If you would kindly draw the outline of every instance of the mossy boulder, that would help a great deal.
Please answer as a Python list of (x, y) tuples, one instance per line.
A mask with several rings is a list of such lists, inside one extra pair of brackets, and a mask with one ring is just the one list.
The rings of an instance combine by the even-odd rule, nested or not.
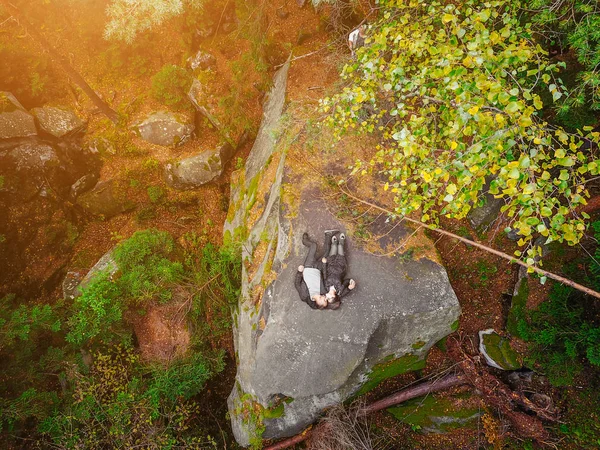
[(399, 421), (419, 430), (424, 433), (442, 434), (464, 426), (474, 423), (481, 414), (478, 407), (469, 403), (468, 399), (458, 399), (442, 397), (434, 395), (427, 395), (429, 396), (414, 399), (403, 403), (398, 406), (390, 408), (387, 411), (391, 414)]
[(510, 346), (510, 340), (501, 336), (492, 329), (479, 331), (480, 342), (479, 349), (485, 358), (488, 365), (503, 370), (516, 370), (522, 367), (519, 356)]
[(142, 139), (153, 144), (168, 147), (176, 147), (181, 145), (190, 139), (195, 128), (193, 121), (188, 116), (164, 111), (160, 111), (150, 115), (140, 122), (136, 124), (134, 128)]
[[(235, 317), (234, 340), (238, 362), (236, 384), (228, 400), (233, 432), (239, 444), (249, 446), (258, 428), (262, 437), (271, 439), (289, 436), (299, 432), (321, 415), (325, 409), (372, 389), (387, 378), (423, 367), (425, 357), (432, 346), (450, 332), (460, 313), (460, 307), (442, 266), (428, 257), (402, 262), (393, 255), (375, 255), (349, 235), (347, 250), (349, 261), (349, 276), (357, 280), (357, 287), (343, 302), (339, 310), (314, 310), (301, 301), (294, 287), (295, 274), (307, 254), (301, 240), (304, 231), (321, 242), (324, 230), (347, 228), (334, 214), (336, 204), (328, 204), (320, 184), (299, 173), (294, 173), (293, 164), (286, 164), (286, 149), (278, 146), (277, 132), (285, 102), (287, 63), (275, 76), (274, 86), (265, 103), (264, 119), (245, 166), (232, 182), (230, 210), (223, 232), (227, 240), (241, 239), (243, 265), (241, 298)], [(386, 243), (397, 248), (411, 233), (400, 225), (381, 223), (381, 234), (386, 236)], [(274, 413), (262, 414), (260, 428), (240, 412), (249, 396), (259, 407)], [(294, 205), (282, 204), (283, 186), (290, 186), (294, 193)], [(290, 399), (282, 405), (277, 399)]]
[(212, 181), (221, 175), (227, 162), (230, 160), (234, 153), (234, 149), (229, 143), (225, 143), (218, 148), (213, 150), (207, 150), (197, 155), (169, 163), (165, 164), (164, 174), (167, 184), (173, 188), (181, 190), (197, 188)]

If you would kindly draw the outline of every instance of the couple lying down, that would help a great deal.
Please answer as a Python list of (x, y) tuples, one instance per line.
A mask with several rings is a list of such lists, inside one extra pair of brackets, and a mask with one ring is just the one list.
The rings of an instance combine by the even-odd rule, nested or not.
[(347, 262), (345, 252), (346, 237), (344, 233), (340, 233), (336, 230), (325, 231), (325, 247), (322, 259), (318, 260), (316, 256), (317, 244), (309, 238), (308, 233), (303, 233), (302, 243), (310, 249), (303, 265), (299, 265), (295, 280), (295, 286), (302, 300), (314, 309), (338, 309), (341, 304), (341, 298), (355, 288), (356, 284), (353, 279), (344, 279), (347, 268)]

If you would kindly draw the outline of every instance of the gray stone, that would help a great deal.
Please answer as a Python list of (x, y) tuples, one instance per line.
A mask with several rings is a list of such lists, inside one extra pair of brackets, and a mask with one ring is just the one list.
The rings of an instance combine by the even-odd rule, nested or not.
[(98, 183), (92, 190), (79, 196), (77, 203), (85, 209), (88, 213), (99, 216), (102, 216), (107, 219), (135, 208), (135, 203), (126, 198), (125, 190), (119, 184), (117, 180), (112, 179)]
[(104, 254), (88, 272), (73, 292), (73, 298), (81, 295), (83, 289), (89, 285), (96, 277), (102, 273), (107, 273), (111, 277), (117, 272), (118, 268), (116, 261), (114, 259), (113, 254), (114, 248), (113, 248)]
[(479, 231), (485, 231), (497, 218), (501, 208), (504, 204), (504, 200), (494, 198), (494, 196), (490, 194), (485, 194), (485, 202), (483, 205), (474, 207), (468, 214), (467, 216), (472, 226)]
[(166, 164), (164, 172), (167, 184), (173, 188), (183, 190), (196, 188), (210, 182), (221, 175), (226, 164), (232, 156), (234, 151), (232, 146), (228, 142), (217, 149), (205, 151), (197, 155), (174, 162)]
[(509, 340), (501, 336), (492, 329), (479, 331), (479, 340), (480, 338), (479, 350), (484, 357), (488, 365), (495, 368), (503, 370), (515, 370), (523, 367), (519, 360), (519, 356), (510, 346)]
[(93, 154), (105, 154), (116, 155), (116, 150), (114, 144), (107, 139), (103, 137), (99, 137), (93, 139), (88, 145), (88, 151)]
[(467, 215), (467, 217), (474, 229), (475, 229), (479, 232), (483, 232), (487, 230), (491, 224), (495, 221), (499, 214), (501, 208), (506, 202), (502, 199), (498, 199), (488, 192), (489, 188), (489, 180), (483, 188), (483, 192), (485, 192), (483, 205), (475, 205)]
[(38, 123), (41, 130), (58, 138), (62, 137), (68, 134), (74, 133), (82, 129), (85, 123), (70, 109), (48, 106), (38, 108), (33, 108), (31, 112), (37, 120)]
[(71, 186), (70, 195), (71, 198), (76, 198), (83, 193), (93, 188), (97, 184), (98, 180), (98, 175), (93, 173), (91, 174), (87, 174), (80, 178)]
[(198, 50), (195, 56), (189, 57), (187, 61), (190, 66), (191, 70), (201, 69), (199, 70), (216, 69), (216, 58), (210, 53), (203, 50)]
[(63, 298), (66, 300), (71, 300), (79, 295), (77, 289), (81, 282), (83, 277), (80, 272), (71, 272), (71, 271), (66, 274), (62, 284), (63, 294)]
[(142, 139), (154, 144), (169, 147), (176, 147), (183, 144), (190, 139), (195, 127), (189, 118), (184, 115), (164, 111), (152, 114), (135, 126)]
[(35, 136), (37, 133), (33, 116), (27, 112), (17, 99), (11, 93), (0, 91), (0, 139), (22, 138), (23, 137)]
[(12, 160), (17, 171), (41, 171), (51, 166), (58, 166), (60, 162), (59, 158), (55, 151), (50, 145), (39, 143), (25, 143), (16, 147), (9, 152), (8, 155)]
[[(321, 311), (312, 309), (300, 300), (293, 284), (298, 265), (304, 261), (306, 249), (301, 242), (302, 231), (306, 231), (315, 239), (322, 240), (324, 230), (346, 228), (330, 212), (332, 205), (326, 204), (318, 184), (305, 182), (294, 185), (299, 197), (298, 214), (291, 214), (281, 202), (280, 194), (285, 167), (285, 154), (281, 154), (275, 177), (263, 199), (264, 210), (242, 241), (242, 259), (258, 267), (250, 276), (244, 264), (242, 271), (242, 291), (234, 328), (234, 342), (238, 360), (236, 384), (228, 400), (233, 432), (238, 443), (245, 447), (256, 432), (251, 423), (236, 413), (249, 401), (271, 409), (283, 398), (287, 399), (280, 417), (265, 418), (263, 438), (278, 438), (293, 435), (311, 423), (329, 406), (343, 402), (363, 388), (377, 384), (377, 365), (394, 360), (408, 371), (424, 358), (431, 346), (451, 332), (461, 311), (445, 271), (439, 264), (426, 258), (402, 262), (393, 256), (376, 256), (354, 243), (351, 235), (348, 242), (349, 276), (357, 280), (357, 289), (342, 301), (341, 309)], [(288, 63), (275, 75), (274, 86), (266, 101), (263, 121), (253, 148), (247, 160), (243, 186), (232, 182), (231, 204), (233, 208), (224, 229), (226, 242), (248, 223), (248, 207), (256, 198), (252, 187), (263, 173), (276, 149), (275, 131), (283, 110)], [(263, 277), (270, 266), (276, 273), (275, 281), (269, 284), (259, 301), (253, 297), (254, 288), (264, 284)], [(391, 244), (397, 246), (409, 233), (400, 226), (389, 225)], [(263, 260), (253, 261), (253, 250), (261, 242), (268, 242)]]

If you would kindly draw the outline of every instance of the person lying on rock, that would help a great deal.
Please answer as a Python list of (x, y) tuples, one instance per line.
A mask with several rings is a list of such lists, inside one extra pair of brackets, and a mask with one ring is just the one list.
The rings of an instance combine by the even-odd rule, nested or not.
[(299, 266), (295, 279), (295, 286), (302, 300), (314, 309), (335, 309), (340, 306), (328, 303), (325, 295), (325, 290), (324, 279), (322, 273), (325, 269), (327, 259), (317, 260), (316, 256), (317, 244), (313, 241), (311, 241), (308, 234), (304, 233), (302, 239), (303, 244), (309, 248), (304, 264)]
[(337, 309), (341, 304), (341, 299), (356, 287), (356, 282), (352, 279), (344, 279), (347, 269), (347, 261), (345, 253), (345, 249), (346, 237), (344, 233), (338, 235), (334, 234), (329, 240), (326, 234), (326, 242), (325, 255), (329, 255), (323, 261), (325, 286), (327, 291), (326, 298), (329, 306), (333, 309)]

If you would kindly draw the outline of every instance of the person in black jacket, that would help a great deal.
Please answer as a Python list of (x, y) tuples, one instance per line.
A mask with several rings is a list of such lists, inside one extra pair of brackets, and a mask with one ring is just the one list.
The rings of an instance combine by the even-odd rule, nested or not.
[[(309, 238), (308, 234), (304, 232), (302, 240), (303, 244), (309, 248), (304, 264), (299, 266), (295, 278), (295, 286), (302, 300), (314, 309), (336, 309), (340, 305), (333, 302), (327, 302), (325, 294), (325, 289), (323, 273), (326, 272), (327, 259), (323, 257), (320, 261), (316, 257), (317, 244)], [(333, 232), (326, 232), (326, 242), (329, 242)]]
[(352, 279), (344, 279), (347, 269), (347, 261), (345, 253), (345, 248), (346, 236), (342, 232), (339, 236), (335, 234), (326, 243), (326, 248), (325, 253), (327, 257), (323, 272), (326, 291), (326, 298), (329, 306), (336, 305), (335, 308), (339, 307), (341, 303), (341, 298), (351, 292), (356, 287), (356, 282)]

